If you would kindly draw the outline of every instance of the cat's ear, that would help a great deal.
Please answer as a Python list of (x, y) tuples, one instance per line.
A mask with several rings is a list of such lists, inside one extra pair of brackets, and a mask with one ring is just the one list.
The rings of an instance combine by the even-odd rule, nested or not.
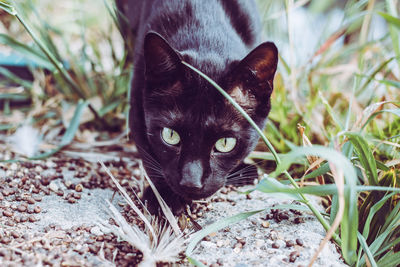
[(236, 72), (246, 76), (251, 75), (249, 77), (255, 78), (257, 83), (261, 83), (266, 82), (272, 87), (273, 79), (277, 68), (278, 60), (278, 52), (277, 48), (274, 43), (270, 42), (265, 42), (260, 45), (251, 51), (239, 64), (236, 68)]
[(180, 56), (168, 43), (163, 37), (158, 34), (154, 32), (150, 32), (146, 34), (144, 41), (144, 56), (145, 60), (146, 76), (149, 78), (159, 79), (163, 77), (167, 77), (177, 70), (181, 65), (181, 61)]
[(231, 97), (235, 99), (235, 101), (249, 112), (257, 108), (260, 102), (265, 102), (266, 98), (269, 97), (273, 89), (273, 81), (278, 62), (278, 51), (273, 42), (264, 42), (253, 50), (242, 60), (238, 64), (234, 69), (231, 75), (234, 82), (230, 92)]

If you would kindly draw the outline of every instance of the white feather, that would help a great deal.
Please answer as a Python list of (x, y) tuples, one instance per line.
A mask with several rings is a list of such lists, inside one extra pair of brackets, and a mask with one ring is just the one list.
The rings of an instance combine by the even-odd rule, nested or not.
[(16, 131), (13, 135), (9, 137), (10, 143), (14, 152), (21, 154), (25, 156), (30, 157), (34, 156), (38, 150), (39, 146), (41, 142), (41, 136), (38, 130), (29, 125), (24, 125), (19, 128)]

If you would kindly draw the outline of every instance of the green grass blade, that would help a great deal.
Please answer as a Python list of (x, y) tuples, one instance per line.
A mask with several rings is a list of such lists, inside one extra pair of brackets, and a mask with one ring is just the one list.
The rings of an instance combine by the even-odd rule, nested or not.
[(343, 135), (347, 136), (354, 146), (358, 155), (359, 160), (366, 173), (370, 185), (378, 185), (378, 178), (376, 162), (371, 150), (368, 145), (366, 141), (360, 134), (351, 132), (348, 132)]
[(328, 113), (336, 125), (342, 130), (344, 129), (344, 126), (340, 121), (338, 117), (333, 109), (330, 105), (329, 103), (322, 94), (320, 90), (319, 92), (319, 96), (321, 99)]
[(5, 34), (0, 34), (0, 43), (7, 46), (11, 47), (13, 50), (17, 52), (26, 59), (30, 61), (32, 65), (36, 64), (37, 65), (48, 70), (53, 71), (54, 67), (49, 61), (44, 54), (29, 46), (20, 42)]
[[(397, 23), (393, 22), (396, 20), (393, 20), (387, 16), (382, 16), (387, 20), (388, 18), (390, 22), (389, 25), (389, 32), (392, 42), (392, 47), (395, 54), (397, 58), (397, 62), (400, 69), (400, 30), (397, 26)], [(396, 4), (397, 1), (390, 0), (386, 0), (386, 6), (388, 14), (391, 17), (397, 18), (398, 14), (397, 13), (398, 7)]]
[(377, 79), (373, 79), (376, 81), (386, 85), (394, 87), (398, 89), (400, 89), (400, 82), (392, 80), (383, 79), (381, 80)]
[(395, 17), (390, 15), (390, 14), (382, 12), (377, 12), (380, 16), (384, 18), (389, 24), (393, 25), (399, 29), (400, 29), (400, 18)]
[(385, 255), (382, 259), (377, 262), (378, 266), (399, 266), (400, 264), (400, 252), (396, 252), (398, 253), (389, 253)]
[(366, 75), (367, 79), (360, 87), (361, 88), (357, 89), (356, 96), (357, 96), (362, 93), (371, 81), (375, 79), (373, 78), (386, 67), (395, 57), (392, 57), (378, 65), (372, 73), (368, 75)]
[(10, 5), (8, 1), (4, 0), (1, 0), (0, 3), (0, 9), (1, 9), (12, 15), (15, 15), (15, 11), (12, 5)]
[(44, 159), (58, 152), (66, 146), (70, 144), (72, 141), (77, 131), (80, 124), (80, 120), (84, 110), (88, 106), (88, 102), (80, 100), (78, 103), (73, 116), (66, 131), (63, 136), (61, 142), (58, 147), (47, 152), (39, 154), (39, 155), (29, 158), (31, 160), (37, 160)]
[(364, 237), (358, 232), (357, 231), (357, 236), (360, 244), (362, 248), (367, 256), (370, 262), (372, 267), (378, 267), (377, 263), (376, 263), (372, 253), (369, 248), (367, 243)]
[(7, 69), (0, 66), (0, 74), (2, 75), (11, 81), (19, 85), (20, 85), (29, 90), (32, 90), (33, 86), (33, 83), (22, 79)]
[(325, 174), (329, 172), (330, 170), (329, 164), (327, 163), (323, 163), (319, 168), (313, 171), (305, 176), (304, 177), (305, 179), (309, 179), (317, 177)]
[(387, 110), (383, 110), (373, 113), (364, 124), (362, 127), (363, 130), (369, 123), (370, 122), (378, 115), (385, 112), (391, 113), (395, 115), (400, 117), (400, 109), (385, 109)]
[(376, 203), (370, 208), (368, 216), (365, 222), (364, 228), (362, 234), (365, 239), (368, 239), (369, 231), (370, 233), (371, 222), (376, 213), (380, 210), (387, 200), (391, 198), (396, 193), (392, 193), (387, 195), (386, 196)]

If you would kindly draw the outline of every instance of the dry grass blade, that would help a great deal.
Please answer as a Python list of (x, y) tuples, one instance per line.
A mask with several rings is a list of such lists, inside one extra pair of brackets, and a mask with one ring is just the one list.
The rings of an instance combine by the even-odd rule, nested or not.
[(174, 216), (171, 210), (162, 198), (158, 191), (147, 174), (143, 167), (143, 165), (141, 162), (140, 166), (143, 176), (144, 176), (152, 189), (157, 199), (164, 214), (166, 218), (170, 224), (176, 235), (180, 235), (182, 234), (177, 221)]
[[(314, 170), (320, 168), (320, 162), (321, 164), (323, 160), (322, 160), (317, 157), (309, 155), (307, 155), (307, 159), (308, 161), (311, 165), (310, 167), (304, 175), (306, 175), (309, 170)], [(312, 144), (304, 132), (305, 131), (305, 127), (298, 124), (297, 127), (300, 133), (302, 140), (303, 146), (307, 146), (311, 147), (313, 145)], [(319, 176), (318, 175), (317, 180), (319, 183), (320, 184), (325, 184), (325, 182), (323, 178), (323, 176)]]
[(132, 245), (143, 253), (143, 259), (139, 266), (144, 267), (156, 266), (158, 262), (177, 262), (179, 259), (179, 255), (184, 249), (184, 244), (186, 241), (183, 235), (177, 236), (173, 233), (172, 229), (165, 224), (160, 226), (158, 221), (154, 216), (152, 221), (157, 235), (153, 238), (151, 238), (136, 225), (130, 225), (116, 208), (108, 201), (107, 201), (110, 210), (114, 219), (119, 226), (102, 224), (102, 226), (110, 230), (115, 234)]
[(344, 187), (344, 176), (343, 171), (341, 168), (337, 169), (335, 165), (331, 163), (329, 163), (337, 188), (338, 192), (338, 198), (339, 206), (337, 214), (332, 224), (325, 237), (320, 244), (319, 248), (318, 249), (311, 260), (308, 266), (311, 267), (318, 257), (318, 256), (326, 244), (332, 237), (336, 230), (339, 226), (343, 217), (344, 212), (345, 208)]
[(170, 227), (166, 224), (161, 225), (159, 221), (156, 217), (151, 216), (149, 220), (146, 217), (133, 202), (124, 189), (118, 182), (103, 162), (99, 161), (102, 166), (111, 178), (126, 200), (146, 225), (146, 231), (142, 231), (138, 226), (129, 224), (118, 210), (108, 201), (107, 201), (110, 212), (118, 226), (101, 223), (101, 226), (109, 230), (138, 249), (143, 253), (143, 259), (139, 266), (144, 267), (156, 266), (157, 262), (175, 262), (179, 260), (179, 254), (183, 251), (186, 240), (185, 236), (181, 233), (179, 235), (175, 234), (175, 230)]
[(102, 161), (99, 161), (99, 162), (102, 166), (106, 172), (111, 178), (116, 185), (119, 190), (122, 194), (125, 199), (132, 208), (138, 215), (145, 224), (148, 229), (151, 233), (154, 238), (156, 238), (156, 236), (153, 228), (151, 224), (147, 218), (146, 217), (134, 203), (125, 190), (118, 182), (110, 171), (104, 164)]

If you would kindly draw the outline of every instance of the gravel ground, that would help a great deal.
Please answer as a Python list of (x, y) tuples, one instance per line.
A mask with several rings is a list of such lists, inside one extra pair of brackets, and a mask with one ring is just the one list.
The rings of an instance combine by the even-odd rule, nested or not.
[[(98, 221), (107, 221), (113, 224), (104, 201), (109, 200), (118, 208), (128, 222), (143, 226), (134, 213), (118, 194), (114, 194), (115, 186), (97, 163), (67, 157), (61, 153), (57, 158), (52, 158), (45, 161), (14, 163), (0, 163), (0, 266), (136, 266), (141, 260), (142, 254), (126, 242), (122, 242), (113, 234), (103, 233), (97, 225)], [(251, 217), (205, 238), (198, 246), (193, 256), (208, 265), (217, 266), (306, 266), (325, 234), (321, 226), (310, 214), (279, 210), (272, 210)], [(242, 212), (289, 202), (254, 191), (247, 197), (231, 189), (223, 189), (205, 203), (197, 203), (192, 206), (193, 217), (202, 227), (222, 218)], [(141, 185), (137, 161), (114, 160), (106, 164), (114, 175), (127, 190), (139, 192)], [(334, 244), (330, 243), (325, 248), (314, 266), (345, 266)], [(182, 256), (182, 261), (175, 265), (190, 265)]]
[[(293, 210), (283, 210), (273, 209), (268, 212), (262, 212), (209, 236), (205, 240), (201, 241), (200, 245), (194, 255), (196, 259), (203, 260), (207, 265), (218, 266), (234, 266), (238, 267), (251, 266), (307, 266), (314, 253), (325, 235), (325, 231), (318, 221), (310, 214)], [(252, 211), (283, 204), (289, 204), (293, 201), (275, 198), (260, 192), (254, 191), (248, 196), (232, 191), (225, 193), (223, 189), (212, 203), (212, 208), (200, 220), (200, 225), (206, 225), (216, 220), (247, 211)], [(341, 259), (333, 243), (328, 243), (313, 266), (347, 266)]]

